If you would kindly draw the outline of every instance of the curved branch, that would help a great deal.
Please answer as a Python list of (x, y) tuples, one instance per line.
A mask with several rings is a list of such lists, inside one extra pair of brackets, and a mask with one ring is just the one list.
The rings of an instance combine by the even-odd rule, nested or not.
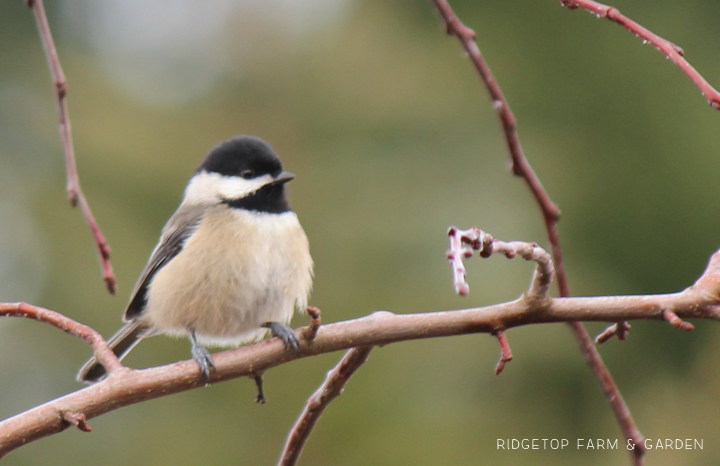
[(54, 84), (58, 110), (60, 134), (63, 145), (67, 176), (67, 191), (69, 200), (74, 207), (79, 205), (93, 236), (101, 264), (104, 279), (108, 290), (111, 294), (115, 294), (116, 288), (116, 280), (110, 262), (110, 248), (95, 219), (87, 201), (81, 189), (76, 164), (69, 115), (66, 99), (67, 85), (50, 30), (42, 0), (25, 0), (34, 13)]
[[(533, 261), (537, 264), (529, 290), (526, 294), (530, 299), (539, 300), (548, 298), (555, 272), (552, 258), (546, 251), (535, 243), (521, 242), (517, 241), (507, 242), (496, 240), (492, 235), (475, 227), (465, 230), (451, 226), (448, 231), (450, 239), (450, 249), (447, 256), (452, 265), (455, 291), (462, 296), (468, 295), (469, 287), (466, 281), (466, 274), (463, 259), (472, 257), (472, 249), (479, 250), (480, 257), (487, 258), (495, 254), (501, 254), (510, 259), (520, 256), (527, 260)], [(470, 249), (462, 245), (468, 244)]]
[[(447, 33), (456, 37), (477, 70), (489, 93), (502, 125), (511, 161), (511, 167), (514, 174), (523, 178), (530, 189), (542, 213), (548, 238), (550, 242), (555, 265), (558, 286), (561, 296), (566, 297), (571, 296), (564, 268), (557, 224), (561, 212), (552, 201), (528, 162), (520, 145), (515, 118), (498, 84), (475, 42), (475, 33), (461, 22), (446, 0), (432, 0), (445, 26)], [(635, 425), (629, 410), (618, 388), (584, 327), (578, 322), (568, 322), (578, 342), (583, 356), (598, 380), (609, 402), (622, 431), (627, 438), (631, 438), (638, 447), (631, 452), (636, 465), (642, 465), (641, 457), (644, 453), (643, 437)]]
[(86, 341), (92, 348), (95, 356), (110, 372), (114, 371), (122, 367), (121, 363), (101, 335), (93, 329), (69, 318), (57, 312), (22, 302), (18, 303), (0, 303), (0, 316), (21, 317), (32, 319), (47, 323)]
[[(362, 346), (376, 346), (410, 340), (478, 333), (493, 333), (497, 330), (532, 324), (574, 321), (589, 321), (664, 320), (664, 310), (671, 309), (680, 318), (696, 318), (720, 321), (720, 251), (714, 254), (703, 276), (691, 287), (680, 293), (658, 295), (573, 298), (557, 298), (543, 302), (524, 297), (511, 302), (474, 309), (398, 315), (383, 310), (359, 319), (322, 325), (313, 341), (300, 338), (299, 352), (287, 351), (280, 340), (272, 339), (214, 355), (216, 370), (211, 377), (212, 383), (254, 374), (296, 359)], [(84, 422), (105, 413), (129, 405), (206, 385), (206, 381), (193, 359), (146, 370), (115, 369), (106, 380), (17, 415), (0, 423), (0, 457), (23, 445), (66, 429), (73, 419), (81, 421), (84, 428), (88, 428)], [(295, 334), (301, 337), (304, 329), (297, 329)]]
[(684, 53), (683, 49), (675, 44), (661, 37), (634, 21), (622, 15), (618, 9), (592, 0), (561, 0), (562, 4), (571, 9), (582, 8), (594, 14), (599, 18), (606, 18), (624, 27), (642, 39), (644, 43), (650, 43), (685, 73), (700, 90), (712, 108), (720, 110), (720, 93), (683, 57)]

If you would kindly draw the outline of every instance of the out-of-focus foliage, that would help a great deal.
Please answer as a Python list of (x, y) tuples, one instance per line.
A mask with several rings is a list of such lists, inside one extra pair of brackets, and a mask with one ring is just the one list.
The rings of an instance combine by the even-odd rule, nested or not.
[[(69, 84), (69, 103), (81, 180), (88, 199), (111, 246), (120, 286), (117, 298), (106, 294), (91, 239), (80, 213), (69, 209), (64, 194), (64, 169), (51, 84), (32, 15), (20, 0), (0, 2), (0, 301), (25, 300), (60, 311), (109, 335), (117, 328), (129, 292), (196, 164), (216, 142), (238, 133), (257, 134), (270, 142), (297, 179), (289, 185), (290, 199), (309, 236), (317, 270), (312, 304), (323, 308), (325, 321), (347, 320), (381, 308), (403, 313), (474, 306), (515, 299), (528, 285), (532, 266), (518, 261), (472, 259), (468, 264), (470, 296), (454, 297), (445, 254), (447, 225), (479, 226), (499, 238), (545, 242), (539, 214), (523, 182), (509, 175), (503, 139), (485, 92), (454, 40), (445, 37), (428, 1), (177, 1), (69, 0), (45, 3)], [(561, 235), (572, 292), (577, 295), (671, 292), (691, 284), (720, 243), (717, 185), (720, 178), (719, 113), (711, 110), (692, 83), (658, 52), (618, 26), (548, 0), (452, 1), (460, 17), (478, 33), (478, 41), (515, 111), (524, 148), (543, 183), (563, 211)], [(489, 335), (404, 343), (377, 349), (321, 420), (301, 460), (302, 464), (329, 465), (625, 464), (623, 440), (618, 451), (497, 451), (497, 438), (619, 438), (621, 431), (565, 325), (544, 325), (508, 331), (515, 358), (499, 378), (492, 374), (499, 348)], [(253, 404), (253, 382), (243, 379), (122, 409), (92, 421), (93, 434), (70, 431), (22, 448), (5, 459), (6, 465), (135, 464), (273, 464), (302, 404), (341, 355), (333, 354), (285, 365), (266, 374), (267, 406)], [(647, 460), (654, 465), (714, 464), (720, 452), (717, 324), (699, 321), (696, 332), (683, 333), (659, 322), (636, 322), (626, 343), (611, 341), (600, 349), (647, 438), (704, 438), (704, 451), (651, 451)], [(55, 329), (22, 319), (0, 321), (0, 417), (4, 418), (75, 389), (74, 373), (90, 353), (87, 346)], [(687, 59), (712, 82), (720, 86), (720, 4), (715, 0), (617, 0), (613, 4), (635, 20), (684, 47)], [(126, 361), (141, 368), (189, 358), (188, 342), (156, 337), (141, 344)], [(605, 327), (587, 325), (593, 334)]]

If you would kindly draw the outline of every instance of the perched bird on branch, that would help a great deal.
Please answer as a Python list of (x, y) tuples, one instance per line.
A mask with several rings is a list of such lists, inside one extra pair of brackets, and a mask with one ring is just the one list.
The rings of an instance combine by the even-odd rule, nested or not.
[[(236, 136), (221, 143), (211, 150), (190, 180), (180, 206), (163, 228), (160, 240), (138, 280), (123, 318), (126, 323), (108, 342), (117, 356), (122, 358), (143, 338), (162, 333), (174, 336), (188, 335), (192, 344), (192, 354), (207, 380), (214, 365), (211, 355), (203, 345), (229, 347), (260, 340), (270, 331), (272, 335), (281, 338), (287, 347), (297, 350), (298, 342), (288, 325), (295, 309), (305, 310), (312, 285), (313, 265), (306, 234), (288, 203), (284, 187), (295, 176), (283, 170), (279, 157), (265, 141), (252, 136)], [(95, 382), (106, 376), (106, 369), (92, 357), (79, 371), (78, 381)]]

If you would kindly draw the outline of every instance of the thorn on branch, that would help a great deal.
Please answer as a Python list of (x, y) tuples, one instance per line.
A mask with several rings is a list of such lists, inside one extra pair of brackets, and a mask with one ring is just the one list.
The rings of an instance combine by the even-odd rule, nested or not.
[(87, 424), (87, 416), (83, 413), (76, 413), (69, 411), (62, 411), (62, 417), (64, 421), (75, 426), (80, 430), (84, 432), (91, 432), (92, 428)]
[(627, 321), (620, 321), (610, 326), (597, 336), (595, 340), (596, 344), (601, 344), (606, 342), (614, 336), (617, 336), (619, 340), (624, 341), (627, 339), (628, 334), (631, 327)]
[(689, 331), (694, 330), (694, 325), (681, 319), (671, 310), (665, 309), (663, 312), (663, 318), (667, 321), (674, 327), (682, 330)]
[(503, 330), (496, 330), (493, 334), (498, 340), (500, 344), (501, 350), (501, 354), (500, 359), (497, 365), (496, 364), (495, 374), (498, 375), (504, 370), (506, 363), (512, 360), (513, 356), (507, 339), (505, 335)]
[(307, 313), (310, 315), (311, 319), (310, 325), (304, 330), (303, 335), (306, 341), (310, 342), (314, 340), (317, 334), (318, 329), (322, 325), (321, 318), (321, 312), (319, 308), (310, 305), (307, 309)]

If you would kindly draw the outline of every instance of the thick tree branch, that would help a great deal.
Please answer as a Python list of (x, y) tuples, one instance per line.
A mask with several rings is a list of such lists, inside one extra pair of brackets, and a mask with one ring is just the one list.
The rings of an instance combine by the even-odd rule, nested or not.
[(715, 109), (720, 109), (720, 93), (710, 85), (700, 73), (683, 57), (684, 53), (682, 48), (656, 34), (634, 21), (622, 15), (618, 9), (592, 0), (561, 0), (562, 4), (571, 9), (583, 8), (601, 18), (606, 18), (621, 25), (642, 39), (644, 43), (650, 43), (685, 73), (698, 88), (711, 106)]
[(107, 288), (111, 294), (115, 294), (116, 288), (116, 281), (110, 261), (110, 248), (95, 219), (87, 201), (81, 189), (76, 164), (69, 115), (66, 99), (67, 85), (50, 30), (42, 0), (26, 0), (27, 5), (33, 10), (49, 66), (51, 75), (54, 83), (59, 120), (59, 127), (64, 151), (67, 176), (67, 191), (69, 200), (74, 207), (79, 205), (93, 236), (101, 263), (102, 271)]
[[(678, 318), (696, 318), (720, 321), (720, 250), (713, 256), (704, 274), (694, 285), (679, 293), (659, 295), (574, 298), (557, 298), (545, 301), (532, 300), (524, 296), (515, 301), (486, 307), (462, 310), (398, 315), (382, 310), (360, 319), (322, 325), (311, 342), (299, 337), (300, 347), (298, 353), (287, 351), (281, 341), (273, 339), (213, 355), (217, 370), (211, 376), (212, 383), (255, 374), (295, 359), (362, 346), (378, 346), (409, 340), (477, 333), (495, 334), (498, 330), (533, 324), (574, 321), (588, 321), (665, 320), (664, 310), (671, 309)], [(121, 407), (203, 386), (207, 383), (194, 360), (188, 360), (169, 365), (143, 370), (116, 369), (103, 381), (17, 415), (0, 423), (0, 457), (23, 445), (66, 429), (73, 418), (83, 422)], [(304, 329), (297, 329), (296, 335), (301, 336)]]
[[(561, 212), (550, 198), (524, 155), (517, 132), (517, 124), (509, 105), (475, 41), (475, 32), (461, 22), (446, 0), (432, 0), (444, 24), (447, 33), (456, 37), (478, 72), (489, 93), (502, 125), (511, 161), (511, 167), (514, 174), (525, 179), (542, 213), (548, 238), (551, 244), (560, 295), (564, 297), (571, 296), (564, 268), (557, 224)], [(636, 426), (620, 392), (586, 330), (579, 322), (568, 322), (579, 344), (582, 354), (598, 380), (611, 406), (622, 431), (626, 438), (630, 438), (638, 447), (631, 452), (635, 466), (641, 466), (644, 449), (643, 438)]]
[(297, 462), (307, 440), (321, 415), (329, 404), (342, 393), (347, 382), (355, 372), (367, 359), (372, 349), (370, 346), (349, 349), (337, 366), (328, 372), (325, 381), (309, 399), (303, 411), (290, 432), (278, 464), (280, 466), (294, 466)]

